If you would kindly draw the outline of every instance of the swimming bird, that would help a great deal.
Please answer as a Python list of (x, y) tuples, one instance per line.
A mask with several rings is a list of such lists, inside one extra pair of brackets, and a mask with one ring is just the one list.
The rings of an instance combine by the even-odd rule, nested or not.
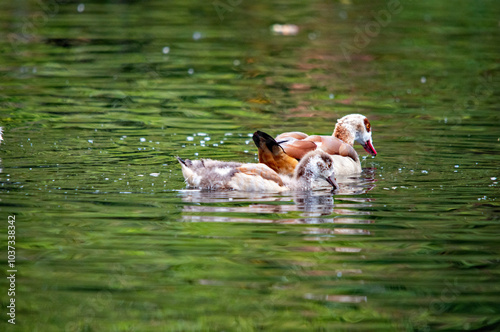
[[(250, 163), (228, 162), (208, 159), (192, 160), (176, 157), (181, 165), (183, 175), (186, 183), (189, 187), (207, 190), (228, 190), (251, 191), (267, 191), (280, 192), (292, 190), (304, 190), (319, 189), (322, 185), (330, 184), (334, 190), (338, 188), (333, 172), (333, 162), (332, 157), (320, 149), (305, 154), (295, 169), (292, 176), (280, 175), (264, 164), (260, 163)], [(324, 184), (319, 180), (325, 180)]]
[[(361, 172), (361, 164), (357, 153), (353, 147), (355, 141), (359, 142), (367, 152), (374, 156), (377, 154), (372, 142), (372, 134), (371, 125), (368, 119), (364, 116), (360, 114), (350, 114), (338, 120), (332, 136), (308, 135), (301, 132), (288, 132), (278, 135), (273, 142), (259, 131), (253, 134), (259, 137), (253, 139), (259, 150), (259, 161), (266, 164), (280, 174), (289, 174), (293, 172), (294, 162), (290, 160), (295, 159), (299, 160), (307, 153), (317, 149), (321, 149), (334, 157), (334, 169), (336, 175), (347, 175)], [(277, 144), (281, 149), (282, 153), (276, 147), (270, 149)]]

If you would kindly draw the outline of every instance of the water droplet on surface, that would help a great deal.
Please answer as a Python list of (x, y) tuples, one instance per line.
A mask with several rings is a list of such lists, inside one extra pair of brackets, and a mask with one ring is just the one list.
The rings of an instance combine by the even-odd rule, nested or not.
[(273, 24), (271, 27), (271, 31), (273, 34), (282, 35), (292, 36), (296, 35), (299, 31), (299, 27), (297, 25), (293, 24)]
[(201, 33), (199, 32), (194, 32), (192, 37), (194, 40), (198, 40), (201, 39)]

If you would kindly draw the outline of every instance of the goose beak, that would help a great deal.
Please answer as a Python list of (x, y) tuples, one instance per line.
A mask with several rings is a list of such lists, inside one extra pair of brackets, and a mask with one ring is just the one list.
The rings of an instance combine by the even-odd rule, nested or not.
[(371, 140), (369, 140), (362, 144), (362, 145), (366, 152), (367, 152), (373, 156), (375, 156), (378, 154), (373, 146), (373, 145)]
[(332, 185), (334, 191), (335, 190), (339, 188), (339, 186), (334, 177), (332, 176), (330, 176), (325, 178), (327, 182), (331, 185)]

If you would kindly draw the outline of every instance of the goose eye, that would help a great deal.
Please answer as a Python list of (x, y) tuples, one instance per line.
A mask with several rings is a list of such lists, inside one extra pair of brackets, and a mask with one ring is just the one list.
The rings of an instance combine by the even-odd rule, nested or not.
[(366, 130), (367, 130), (369, 133), (371, 129), (371, 125), (367, 118), (365, 118), (364, 121)]

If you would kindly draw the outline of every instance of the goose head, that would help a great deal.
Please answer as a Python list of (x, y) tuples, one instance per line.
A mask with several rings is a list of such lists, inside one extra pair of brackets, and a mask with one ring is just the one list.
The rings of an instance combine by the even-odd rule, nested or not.
[(312, 188), (315, 182), (322, 179), (329, 183), (333, 188), (334, 190), (339, 188), (334, 176), (333, 159), (329, 154), (319, 149), (307, 153), (301, 160), (297, 166), (294, 176), (295, 180), (299, 183), (302, 188), (307, 189)]
[(366, 152), (376, 157), (377, 153), (372, 142), (372, 131), (371, 125), (368, 119), (364, 116), (360, 114), (351, 114), (343, 117), (337, 121), (334, 132), (333, 136), (334, 136), (351, 145), (356, 141), (362, 145)]

